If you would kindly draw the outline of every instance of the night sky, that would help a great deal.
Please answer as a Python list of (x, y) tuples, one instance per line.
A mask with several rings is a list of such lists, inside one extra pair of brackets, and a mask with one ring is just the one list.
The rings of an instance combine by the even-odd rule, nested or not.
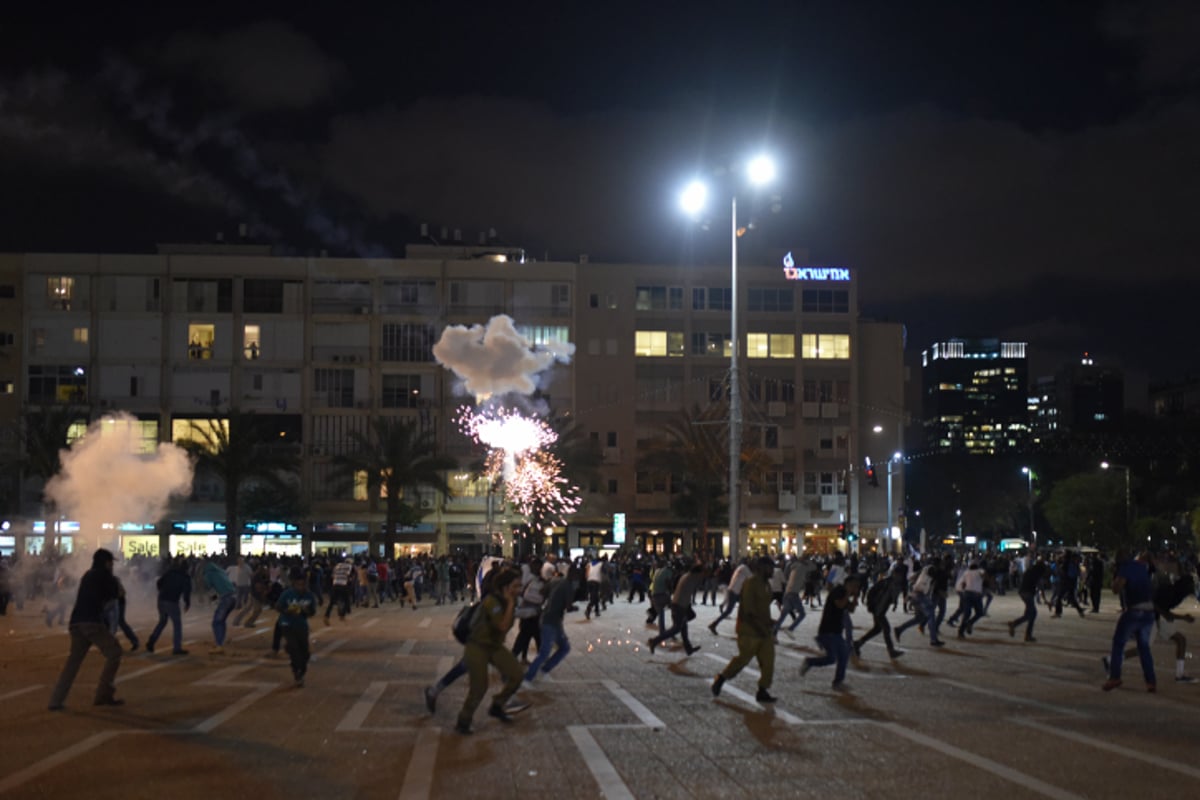
[(140, 11), (71, 16), (54, 9), (7, 14), (0, 35), (0, 250), (148, 252), (160, 241), (204, 241), (247, 222), (253, 238), (298, 253), (401, 255), (421, 223), (461, 230), (470, 243), (486, 228), (538, 258), (690, 263), (728, 258), (728, 207), (718, 207), (707, 231), (677, 213), (676, 193), (686, 180), (767, 147), (782, 160), (778, 212), (770, 195), (742, 202), (756, 227), (742, 241), (742, 258), (769, 264), (784, 250), (809, 250), (811, 262), (859, 269), (864, 314), (906, 322), (912, 350), (952, 335), (987, 335), (1028, 340), (1039, 373), (1086, 350), (1162, 380), (1197, 370), (1194, 315), (1200, 280), (1200, 3), (907, 2), (453, 4), (449, 3), (330, 4), (150, 5)]

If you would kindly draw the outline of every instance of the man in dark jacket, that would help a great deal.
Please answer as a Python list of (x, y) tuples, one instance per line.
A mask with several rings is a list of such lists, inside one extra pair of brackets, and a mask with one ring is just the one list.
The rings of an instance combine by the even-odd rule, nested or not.
[(122, 649), (109, 628), (105, 608), (118, 601), (119, 587), (113, 572), (114, 558), (112, 553), (104, 548), (94, 552), (91, 569), (85, 573), (80, 581), (76, 599), (68, 624), (71, 646), (70, 653), (50, 698), (49, 711), (63, 710), (65, 699), (90, 647), (95, 644), (105, 658), (94, 699), (94, 705), (123, 705), (124, 701), (115, 697), (115, 677), (120, 664)]
[(169, 619), (173, 625), (173, 655), (186, 655), (188, 651), (182, 649), (182, 627), (181, 604), (184, 612), (190, 610), (190, 602), (192, 582), (187, 570), (186, 560), (181, 556), (177, 556), (170, 567), (157, 581), (157, 604), (159, 615), (159, 620), (147, 642), (147, 651), (153, 653), (155, 645)]

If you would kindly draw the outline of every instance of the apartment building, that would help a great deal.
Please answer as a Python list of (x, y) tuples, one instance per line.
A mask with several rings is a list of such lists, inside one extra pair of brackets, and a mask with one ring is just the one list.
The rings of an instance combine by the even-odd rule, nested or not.
[[(463, 466), (449, 477), (453, 496), (414, 498), (426, 517), (397, 537), (404, 551), (489, 546), (489, 532), (509, 533), (523, 521), (467, 469), (479, 449), (457, 430), (458, 408), (473, 401), (433, 358), (431, 348), (447, 325), (476, 325), (507, 313), (530, 342), (574, 342), (575, 359), (548, 371), (537, 398), (556, 415), (572, 416), (604, 450), (601, 478), (582, 489), (584, 504), (563, 528), (534, 532), (555, 549), (619, 545), (613, 515), (624, 515), (626, 543), (661, 552), (722, 549), (729, 532), (716, 525), (707, 538), (671, 513), (672, 479), (639, 468), (639, 451), (670, 418), (691, 407), (727, 403), (732, 291), (728, 267), (525, 261), (519, 249), (411, 246), (403, 260), (275, 257), (265, 246), (161, 247), (157, 254), (20, 254), (0, 260), (0, 288), (10, 282), (20, 311), (9, 350), (14, 414), (65, 403), (88, 409), (93, 417), (118, 409), (136, 416), (146, 446), (192, 437), (196, 427), (216, 424), (233, 409), (251, 412), (302, 453), (302, 486), (312, 505), (311, 520), (251, 520), (241, 534), (243, 551), (359, 550), (382, 524), (361, 487), (339, 490), (333, 461), (376, 416), (408, 417), (434, 432), (441, 448)], [(894, 548), (885, 493), (868, 475), (867, 458), (881, 464), (902, 447), (904, 376), (901, 326), (858, 319), (857, 274), (848, 269), (785, 267), (781, 265), (739, 268), (739, 337), (745, 443), (764, 453), (770, 468), (741, 484), (744, 534), (756, 551), (845, 548), (851, 532), (865, 545)], [(223, 549), (222, 486), (201, 483), (156, 526), (114, 520), (111, 543), (126, 553)], [(37, 480), (23, 484), (14, 547), (76, 546), (70, 520), (45, 520)], [(892, 497), (903, 498), (903, 476), (896, 467)]]

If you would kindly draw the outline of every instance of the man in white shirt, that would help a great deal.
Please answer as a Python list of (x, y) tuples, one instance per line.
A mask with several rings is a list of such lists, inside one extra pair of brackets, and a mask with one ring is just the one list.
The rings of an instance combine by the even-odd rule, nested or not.
[(717, 625), (731, 614), (738, 604), (744, 583), (753, 574), (746, 559), (742, 559), (732, 576), (726, 594), (726, 605), (719, 616), (708, 627), (712, 634), (717, 635)]
[(956, 585), (956, 589), (962, 593), (964, 613), (963, 618), (959, 626), (957, 638), (964, 639), (968, 633), (972, 632), (973, 624), (985, 614), (982, 601), (985, 577), (983, 569), (975, 562), (971, 562), (966, 570), (961, 575)]

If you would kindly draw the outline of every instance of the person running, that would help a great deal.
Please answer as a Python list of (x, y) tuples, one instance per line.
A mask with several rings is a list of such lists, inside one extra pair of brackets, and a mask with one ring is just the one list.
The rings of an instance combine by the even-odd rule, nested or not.
[[(1186, 574), (1173, 582), (1165, 570), (1159, 570), (1154, 574), (1161, 577), (1152, 581), (1155, 616), (1156, 641), (1174, 643), (1176, 659), (1175, 681), (1182, 683), (1194, 683), (1196, 679), (1186, 674), (1187, 639), (1176, 624), (1177, 620), (1192, 624), (1195, 618), (1190, 614), (1177, 614), (1173, 611), (1186, 599), (1193, 596), (1195, 588), (1195, 580), (1191, 574)], [(1107, 673), (1110, 666), (1110, 658), (1106, 656), (1101, 659)], [(1136, 648), (1125, 650), (1125, 658), (1132, 657), (1136, 651)]]
[(652, 625), (657, 622), (660, 638), (664, 635), (666, 629), (665, 616), (671, 601), (672, 591), (675, 584), (675, 576), (672, 564), (668, 561), (655, 570), (652, 580), (651, 601), (647, 614), (647, 625)]
[(908, 621), (896, 627), (894, 631), (896, 642), (900, 642), (902, 634), (908, 629), (916, 625), (922, 634), (927, 625), (929, 629), (931, 647), (945, 646), (937, 634), (940, 622), (937, 613), (937, 596), (939, 581), (941, 585), (942, 610), (944, 613), (944, 600), (947, 580), (943, 564), (934, 558), (915, 575), (912, 580), (910, 601), (915, 610), (913, 617)]
[(1144, 553), (1136, 559), (1130, 558), (1127, 551), (1118, 554), (1118, 565), (1112, 581), (1113, 594), (1122, 595), (1123, 610), (1118, 618), (1112, 641), (1111, 651), (1107, 665), (1110, 678), (1101, 687), (1106, 692), (1122, 686), (1121, 673), (1125, 644), (1131, 637), (1135, 638), (1147, 691), (1152, 693), (1156, 691), (1156, 680), (1153, 657), (1150, 647), (1150, 637), (1154, 619), (1154, 606), (1152, 598), (1152, 587), (1148, 565), (1150, 553)]
[(594, 555), (586, 568), (586, 580), (588, 601), (585, 611), (585, 618), (590, 619), (593, 611), (598, 619), (601, 614), (601, 587), (603, 576), (604, 562)]
[(806, 657), (800, 669), (802, 679), (811, 668), (836, 664), (835, 674), (832, 686), (836, 690), (846, 690), (844, 680), (849, 657), (849, 647), (844, 636), (845, 626), (844, 616), (852, 611), (860, 585), (860, 579), (855, 575), (850, 577), (841, 585), (833, 586), (826, 598), (816, 640), (819, 645), (824, 651), (824, 655), (818, 658)]
[(694, 615), (693, 605), (694, 595), (705, 579), (705, 568), (701, 563), (695, 563), (688, 572), (677, 582), (669, 604), (672, 615), (672, 627), (647, 641), (652, 656), (660, 643), (676, 636), (680, 636), (687, 656), (691, 655), (701, 648), (692, 645), (689, 638), (687, 624)]
[(752, 571), (748, 563), (748, 559), (743, 559), (731, 576), (726, 592), (726, 600), (725, 605), (720, 614), (714, 621), (709, 624), (708, 628), (713, 635), (717, 635), (717, 627), (719, 623), (730, 615), (738, 604), (744, 584), (752, 576)]
[(1078, 602), (1077, 589), (1080, 577), (1080, 560), (1077, 554), (1069, 552), (1064, 555), (1063, 562), (1063, 570), (1061, 574), (1055, 601), (1055, 618), (1061, 618), (1064, 599), (1077, 611), (1080, 617), (1085, 616), (1085, 611)]
[(484, 598), (476, 612), (464, 653), (470, 686), (457, 720), (455, 731), (465, 736), (472, 733), (471, 723), (474, 713), (488, 689), (488, 666), (493, 665), (500, 671), (505, 680), (504, 686), (493, 697), (488, 714), (504, 723), (511, 723), (514, 719), (509, 715), (525, 708), (505, 707), (506, 703), (520, 688), (524, 673), (516, 659), (504, 644), (505, 638), (513, 623), (516, 601), (520, 594), (520, 574), (518, 570), (505, 568), (493, 579), (491, 592)]
[(877, 579), (867, 595), (867, 607), (873, 618), (874, 626), (853, 643), (853, 650), (856, 658), (861, 658), (861, 650), (863, 645), (872, 638), (882, 632), (890, 658), (894, 659), (903, 655), (903, 651), (898, 650), (893, 643), (890, 623), (887, 618), (887, 613), (896, 601), (897, 590), (895, 581), (887, 578)]
[(309, 631), (308, 618), (317, 614), (318, 604), (316, 596), (308, 589), (306, 577), (302, 567), (296, 566), (290, 570), (290, 588), (284, 590), (275, 604), (276, 610), (280, 612), (278, 624), (284, 638), (296, 687), (303, 687), (310, 656)]
[(168, 621), (172, 624), (172, 638), (173, 644), (172, 655), (187, 655), (188, 651), (183, 649), (181, 603), (183, 612), (190, 610), (192, 582), (186, 568), (186, 560), (181, 556), (176, 556), (170, 567), (156, 582), (159, 619), (146, 644), (147, 652), (153, 653), (157, 642)]
[(1049, 568), (1043, 559), (1038, 558), (1036, 562), (1025, 569), (1018, 592), (1025, 606), (1024, 615), (1008, 623), (1008, 629), (1010, 637), (1015, 637), (1016, 628), (1024, 622), (1026, 626), (1024, 642), (1037, 642), (1032, 633), (1037, 616), (1036, 599), (1039, 586), (1044, 577), (1048, 574)]
[(756, 659), (760, 673), (755, 701), (762, 703), (773, 703), (777, 700), (769, 692), (773, 679), (775, 657), (773, 623), (770, 614), (771, 594), (768, 581), (775, 566), (771, 559), (764, 557), (756, 561), (752, 574), (742, 584), (741, 600), (736, 625), (738, 653), (714, 680), (711, 689), (713, 696), (719, 696), (724, 683), (737, 675), (752, 659)]
[(786, 578), (780, 615), (773, 630), (776, 637), (786, 618), (791, 615), (793, 621), (786, 631), (790, 635), (805, 617), (804, 604), (801, 593), (806, 585), (810, 574), (816, 568), (806, 555), (800, 559), (795, 559), (790, 562), (786, 571)]
[(966, 639), (967, 634), (973, 633), (973, 625), (985, 615), (982, 603), (984, 584), (986, 577), (985, 573), (976, 562), (972, 561), (956, 582), (956, 589), (962, 593), (962, 604), (961, 609), (964, 613), (958, 629), (957, 639)]
[(234, 608), (237, 600), (237, 588), (225, 570), (221, 569), (214, 561), (207, 561), (204, 570), (204, 579), (207, 586), (217, 597), (212, 622), (212, 628), (214, 639), (214, 647), (210, 650), (210, 654), (219, 655), (225, 653), (223, 645), (226, 637), (226, 622)]
[(529, 645), (532, 640), (535, 644), (535, 653), (540, 649), (540, 620), (541, 610), (545, 599), (544, 595), (545, 583), (541, 577), (542, 563), (535, 559), (529, 566), (529, 576), (525, 579), (515, 614), (519, 631), (512, 647), (512, 653), (525, 663), (529, 662)]
[(122, 649), (111, 631), (106, 619), (106, 607), (118, 599), (119, 586), (113, 572), (114, 556), (107, 549), (98, 549), (93, 555), (92, 566), (80, 580), (76, 600), (69, 619), (70, 653), (49, 700), (48, 709), (52, 711), (62, 710), (69, 691), (87, 653), (94, 644), (105, 658), (93, 702), (97, 706), (123, 706), (124, 701), (115, 697), (115, 677), (120, 665)]
[(328, 626), (333, 607), (337, 606), (339, 619), (344, 622), (351, 609), (351, 577), (353, 573), (353, 567), (346, 559), (339, 559), (333, 568), (332, 573), (332, 584), (329, 603), (324, 616), (324, 622)]
[(549, 673), (570, 653), (570, 645), (564, 630), (564, 616), (572, 598), (572, 591), (568, 578), (558, 573), (553, 563), (548, 562), (542, 565), (541, 577), (545, 585), (543, 592), (545, 599), (540, 618), (541, 625), (539, 649), (536, 656), (527, 669), (524, 678), (526, 685), (531, 685), (539, 675)]

